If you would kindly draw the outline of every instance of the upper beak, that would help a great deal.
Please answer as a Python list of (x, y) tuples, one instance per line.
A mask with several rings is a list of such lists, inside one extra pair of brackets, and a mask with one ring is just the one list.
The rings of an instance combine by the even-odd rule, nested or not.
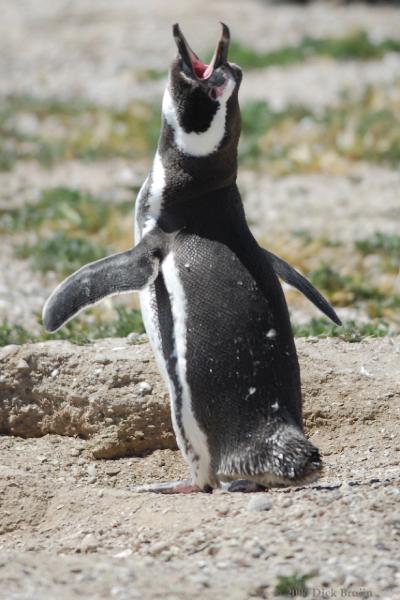
[(173, 34), (181, 59), (194, 78), (201, 80), (205, 80), (210, 78), (214, 70), (227, 63), (230, 38), (230, 32), (228, 27), (222, 22), (222, 32), (214, 53), (213, 57), (209, 65), (204, 64), (198, 57), (190, 47), (182, 33), (178, 24), (173, 24)]

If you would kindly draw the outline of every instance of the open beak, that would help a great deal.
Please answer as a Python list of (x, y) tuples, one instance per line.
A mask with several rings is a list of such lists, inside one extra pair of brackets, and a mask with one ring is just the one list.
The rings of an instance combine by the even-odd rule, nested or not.
[(212, 60), (208, 65), (202, 62), (190, 47), (182, 33), (178, 24), (173, 24), (173, 33), (175, 41), (177, 45), (180, 57), (186, 68), (195, 79), (204, 81), (209, 79), (217, 68), (227, 64), (230, 36), (229, 28), (222, 22), (222, 31), (220, 39), (216, 47)]

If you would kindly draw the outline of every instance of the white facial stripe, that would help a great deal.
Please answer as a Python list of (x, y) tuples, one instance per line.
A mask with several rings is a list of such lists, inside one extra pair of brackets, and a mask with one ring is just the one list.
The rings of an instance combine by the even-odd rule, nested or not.
[(177, 374), (182, 390), (182, 405), (181, 410), (183, 428), (186, 436), (194, 452), (185, 453), (185, 446), (177, 426), (174, 406), (172, 406), (172, 417), (179, 447), (187, 459), (190, 465), (194, 483), (202, 487), (210, 483), (209, 471), (211, 462), (206, 435), (199, 427), (192, 410), (191, 391), (186, 377), (187, 363), (186, 355), (187, 347), (186, 339), (187, 333), (187, 300), (172, 253), (170, 253), (163, 262), (162, 269), (167, 289), (170, 296), (174, 323), (174, 342), (177, 364)]
[(168, 85), (165, 91), (163, 99), (162, 108), (163, 116), (174, 131), (174, 140), (178, 148), (186, 154), (193, 156), (206, 156), (216, 151), (222, 141), (225, 133), (225, 129), (227, 102), (233, 91), (235, 85), (233, 79), (229, 79), (222, 94), (218, 99), (219, 107), (211, 122), (209, 129), (202, 133), (198, 133), (194, 132), (188, 133), (183, 130), (179, 124), (175, 108)]

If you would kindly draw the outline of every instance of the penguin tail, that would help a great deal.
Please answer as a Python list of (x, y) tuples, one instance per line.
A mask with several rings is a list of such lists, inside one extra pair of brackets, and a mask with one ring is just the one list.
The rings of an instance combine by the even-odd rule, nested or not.
[[(263, 454), (266, 465), (276, 477), (282, 480), (283, 483), (295, 484), (313, 481), (318, 478), (322, 470), (322, 462), (318, 448), (311, 443), (300, 429), (293, 425), (285, 423), (281, 423), (273, 434), (266, 442), (265, 450)], [(265, 475), (268, 477), (268, 470)]]
[(319, 477), (322, 471), (322, 464), (319, 451), (305, 436), (299, 428), (291, 424), (280, 422), (272, 432), (268, 431), (267, 435), (258, 431), (252, 438), (253, 444), (242, 449), (237, 448), (233, 456), (227, 456), (221, 461), (217, 476), (222, 481), (244, 480), (251, 481), (266, 487), (275, 486), (300, 485), (314, 481)]

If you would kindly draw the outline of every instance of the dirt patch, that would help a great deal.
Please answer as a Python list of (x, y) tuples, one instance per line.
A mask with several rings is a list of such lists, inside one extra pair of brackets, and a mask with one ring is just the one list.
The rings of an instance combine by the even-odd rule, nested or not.
[[(235, 599), (272, 597), (280, 576), (314, 574), (307, 584), (312, 593), (364, 593), (364, 597), (393, 598), (399, 593), (400, 525), (398, 480), (400, 453), (398, 441), (400, 382), (399, 372), (400, 338), (347, 343), (337, 339), (298, 341), (304, 387), (306, 424), (312, 440), (321, 448), (326, 466), (321, 480), (306, 487), (273, 490), (261, 495), (229, 494), (217, 491), (211, 495), (163, 496), (130, 492), (132, 484), (185, 477), (188, 473), (178, 451), (157, 450), (145, 457), (132, 456), (113, 460), (94, 460), (90, 440), (55, 435), (26, 439), (9, 436), (0, 437), (1, 462), (0, 517), (0, 584), (6, 598), (70, 599), (75, 597), (108, 598), (218, 598), (226, 594)], [(137, 362), (149, 352), (146, 346), (129, 347), (111, 354), (113, 369), (135, 354)], [(70, 352), (84, 352), (88, 370), (98, 344), (83, 349), (67, 344)], [(147, 380), (161, 396), (155, 368), (148, 363)], [(37, 345), (42, 356), (47, 353), (47, 362), (58, 342)], [(133, 383), (118, 388), (123, 397)], [(105, 344), (123, 345), (124, 341), (112, 340)], [(129, 360), (133, 370), (141, 368)], [(15, 354), (28, 351), (22, 346)], [(65, 362), (72, 359), (62, 352)]]
[(127, 344), (127, 340), (103, 340), (90, 346), (76, 346), (68, 342), (58, 341), (20, 346), (8, 346), (0, 350), (1, 375), (0, 380), (0, 432), (27, 437), (35, 437), (50, 433), (91, 438), (91, 450), (97, 458), (114, 458), (122, 455), (139, 454), (161, 448), (176, 448), (170, 418), (169, 402), (166, 390), (159, 377), (148, 343)]

